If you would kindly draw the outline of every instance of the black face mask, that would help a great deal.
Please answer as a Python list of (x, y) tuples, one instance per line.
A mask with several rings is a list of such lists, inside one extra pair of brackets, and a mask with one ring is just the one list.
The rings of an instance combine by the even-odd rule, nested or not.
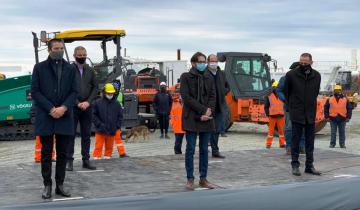
[(80, 57), (82, 58), (75, 57), (76, 62), (80, 64), (84, 64), (86, 60), (86, 57)]
[(311, 65), (307, 64), (305, 65), (299, 65), (300, 70), (304, 71), (306, 75), (307, 74), (310, 73), (311, 69)]
[(334, 93), (334, 95), (336, 98), (340, 98), (341, 97), (341, 93)]

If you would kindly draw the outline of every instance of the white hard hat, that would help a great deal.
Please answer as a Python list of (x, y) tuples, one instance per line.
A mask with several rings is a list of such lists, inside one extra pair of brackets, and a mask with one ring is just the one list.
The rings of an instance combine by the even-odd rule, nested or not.
[(161, 86), (167, 86), (165, 82), (161, 82), (160, 85)]

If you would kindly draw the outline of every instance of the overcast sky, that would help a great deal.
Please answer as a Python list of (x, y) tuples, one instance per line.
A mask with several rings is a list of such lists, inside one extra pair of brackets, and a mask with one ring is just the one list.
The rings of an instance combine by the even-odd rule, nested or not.
[[(293, 0), (224, 0), (220, 1), (206, 0), (199, 1), (189, 0), (182, 1), (142, 0), (75, 0), (54, 1), (46, 0), (0, 0), (0, 18), (1, 22), (0, 45), (0, 64), (34, 64), (34, 58), (31, 31), (38, 32), (42, 30), (51, 31), (60, 31), (68, 29), (89, 28), (123, 28), (128, 32), (122, 43), (127, 49), (128, 56), (160, 60), (176, 60), (176, 49), (180, 48), (182, 52), (182, 59), (188, 59), (195, 51), (201, 51), (207, 54), (222, 51), (234, 51), (261, 52), (270, 54), (273, 58), (278, 60), (280, 66), (287, 68), (291, 62), (298, 59), (300, 53), (309, 52), (313, 54), (315, 60), (345, 60), (350, 61), (350, 51), (360, 47), (360, 0), (305, 0), (301, 1)], [(82, 44), (89, 48), (88, 55), (95, 60), (101, 55), (97, 44), (88, 45)]]

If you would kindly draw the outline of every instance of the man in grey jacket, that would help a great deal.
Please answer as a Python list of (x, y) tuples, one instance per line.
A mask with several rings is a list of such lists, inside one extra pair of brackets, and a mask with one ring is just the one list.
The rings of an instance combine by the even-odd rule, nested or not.
[[(81, 144), (81, 152), (83, 163), (83, 168), (94, 170), (97, 168), (90, 163), (90, 138), (91, 134), (92, 114), (91, 103), (97, 95), (97, 85), (94, 70), (90, 66), (86, 64), (87, 53), (85, 48), (81, 46), (75, 47), (74, 54), (75, 62), (73, 65), (75, 66), (78, 84), (80, 87), (80, 91), (75, 104), (74, 111), (74, 120), (75, 131), (76, 133), (77, 125), (80, 124)], [(68, 161), (67, 162), (67, 171), (73, 171), (73, 162), (75, 135), (72, 137), (68, 147), (67, 154)]]

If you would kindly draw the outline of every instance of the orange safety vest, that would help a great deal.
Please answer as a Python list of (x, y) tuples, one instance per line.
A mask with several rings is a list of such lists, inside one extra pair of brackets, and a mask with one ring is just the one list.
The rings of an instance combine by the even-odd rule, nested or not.
[(268, 97), (270, 103), (269, 114), (270, 116), (279, 115), (284, 115), (284, 104), (279, 98), (278, 99), (274, 93), (271, 93)]
[(172, 107), (170, 115), (170, 123), (173, 129), (173, 132), (176, 133), (185, 133), (182, 129), (182, 106), (179, 100), (174, 100), (173, 104), (172, 102)]
[(347, 114), (347, 108), (346, 110), (347, 103), (347, 99), (345, 98), (341, 98), (337, 101), (335, 97), (333, 95), (329, 100), (330, 107), (329, 110), (329, 115), (332, 117), (337, 117), (339, 115), (345, 118), (346, 118)]

